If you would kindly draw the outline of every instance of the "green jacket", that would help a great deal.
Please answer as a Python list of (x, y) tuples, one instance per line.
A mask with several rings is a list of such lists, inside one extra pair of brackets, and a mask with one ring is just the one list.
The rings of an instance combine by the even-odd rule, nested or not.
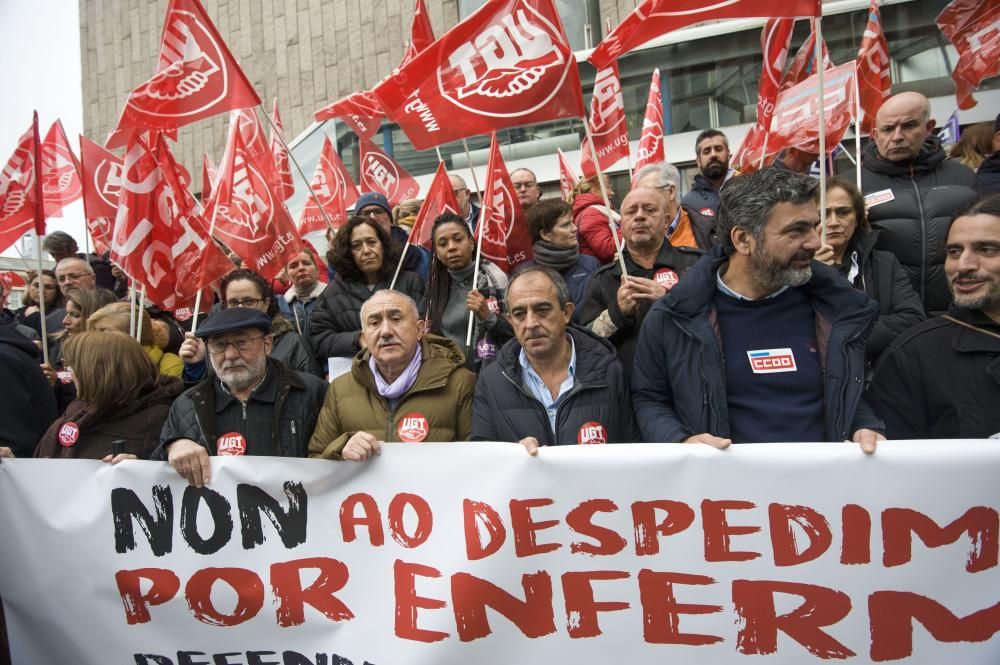
[(424, 441), (443, 442), (468, 440), (471, 435), (472, 403), (475, 386), (475, 375), (463, 367), (465, 358), (450, 339), (427, 334), (422, 341), (422, 363), (414, 385), (400, 399), (392, 412), (386, 399), (379, 395), (369, 365), (370, 353), (366, 350), (355, 355), (351, 372), (334, 379), (328, 391), (317, 424), (309, 444), (309, 457), (341, 460), (341, 452), (351, 436), (360, 431), (368, 432), (382, 441)]

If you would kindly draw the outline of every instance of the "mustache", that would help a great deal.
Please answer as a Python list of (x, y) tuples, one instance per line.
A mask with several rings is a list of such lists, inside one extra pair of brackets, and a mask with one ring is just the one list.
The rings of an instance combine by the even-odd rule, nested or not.
[(377, 344), (378, 348), (389, 345), (397, 345), (401, 343), (395, 336), (387, 338), (380, 338)]
[(959, 273), (952, 278), (951, 281), (953, 283), (960, 280), (990, 281), (992, 279), (990, 275), (971, 272), (966, 272), (962, 273)]

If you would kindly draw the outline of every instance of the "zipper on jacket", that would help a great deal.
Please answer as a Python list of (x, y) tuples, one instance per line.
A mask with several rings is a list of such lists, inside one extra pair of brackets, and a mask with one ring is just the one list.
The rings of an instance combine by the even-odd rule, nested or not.
[[(534, 396), (529, 393), (520, 385), (515, 381), (504, 371), (500, 373), (524, 395), (529, 398), (532, 402), (538, 406), (542, 413), (544, 421), (548, 426), (548, 431), (550, 435), (550, 440), (554, 446), (557, 442), (555, 434), (552, 430), (552, 426), (549, 423), (548, 414), (544, 406)], [(557, 411), (557, 419), (558, 417), (558, 409)]]
[(862, 332), (857, 332), (844, 342), (842, 352), (844, 372), (843, 371), (844, 381), (843, 386), (838, 397), (838, 409), (834, 419), (833, 435), (839, 440), (846, 440), (851, 432), (847, 432), (845, 428), (844, 418), (846, 406), (846, 397), (851, 381), (855, 379), (850, 374), (850, 360), (848, 350), (848, 346), (853, 343), (860, 337)]
[[(710, 421), (710, 433), (714, 434), (720, 431), (719, 426), (719, 418), (715, 407), (714, 392), (711, 383), (710, 383), (704, 370), (704, 363), (700, 363), (699, 370), (702, 381), (705, 388), (705, 398), (704, 403), (708, 405)], [(676, 326), (681, 329), (683, 333), (699, 344), (700, 348), (705, 345), (692, 333), (679, 322), (675, 322)], [(724, 367), (724, 361), (721, 366)]]
[(920, 295), (922, 306), (927, 309), (926, 297), (927, 241), (927, 226), (922, 203), (921, 193), (914, 177), (913, 165), (911, 163), (910, 168), (910, 179), (913, 186), (920, 219), (921, 235)]

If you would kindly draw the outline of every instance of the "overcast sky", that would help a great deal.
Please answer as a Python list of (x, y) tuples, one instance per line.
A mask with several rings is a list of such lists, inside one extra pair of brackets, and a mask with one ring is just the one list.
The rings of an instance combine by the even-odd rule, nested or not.
[[(53, 121), (61, 119), (74, 150), (78, 152), (78, 136), (83, 130), (78, 0), (0, 0), (0, 63), (4, 64), (0, 80), (4, 93), (0, 111), (0, 163), (5, 164), (13, 152), (19, 137), (30, 127), (33, 109), (39, 111), (40, 131), (43, 136)], [(82, 203), (76, 202), (63, 211), (61, 219), (49, 219), (47, 230), (65, 230), (74, 236), (83, 248), (84, 221)], [(3, 255), (16, 256), (16, 252), (12, 247)]]

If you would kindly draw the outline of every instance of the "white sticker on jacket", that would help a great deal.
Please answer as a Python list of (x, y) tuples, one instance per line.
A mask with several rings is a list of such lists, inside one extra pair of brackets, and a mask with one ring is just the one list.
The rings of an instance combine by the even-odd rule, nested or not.
[(874, 206), (894, 200), (894, 192), (890, 189), (886, 189), (870, 193), (864, 196), (866, 208), (870, 208)]
[(782, 372), (791, 372), (798, 371), (793, 353), (790, 348), (781, 348), (765, 350), (751, 350), (747, 352), (753, 374), (766, 374)]

